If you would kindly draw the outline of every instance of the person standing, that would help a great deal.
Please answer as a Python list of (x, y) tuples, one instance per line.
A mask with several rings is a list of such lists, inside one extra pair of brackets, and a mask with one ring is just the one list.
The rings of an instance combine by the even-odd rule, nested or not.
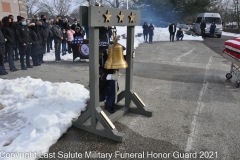
[(63, 27), (63, 32), (62, 33), (63, 37), (62, 44), (62, 55), (66, 55), (66, 54), (67, 48), (66, 50), (67, 45), (66, 47), (67, 43), (68, 37), (65, 29)]
[(65, 18), (63, 20), (63, 30), (64, 28), (66, 32), (67, 29), (69, 24), (68, 21), (68, 20), (69, 19)]
[(176, 30), (176, 26), (173, 21), (172, 24), (169, 25), (170, 41), (171, 43), (171, 41), (174, 42), (174, 39)]
[(181, 29), (180, 27), (179, 30), (178, 29), (176, 36), (178, 42), (181, 37), (181, 41), (183, 39), (184, 35), (183, 36), (183, 31)]
[(64, 23), (61, 16), (59, 14), (57, 17), (58, 20), (58, 24), (62, 30), (64, 28), (63, 23)]
[(38, 27), (34, 24), (36, 23), (32, 23), (30, 24), (29, 25), (30, 31), (32, 42), (31, 54), (33, 63), (33, 66), (37, 66), (42, 65), (39, 62), (39, 56), (40, 56), (43, 49), (43, 47), (41, 37), (39, 33)]
[(44, 55), (46, 53), (47, 41), (49, 34), (49, 25), (46, 21), (46, 16), (45, 15), (41, 15), (41, 21), (40, 19), (41, 25), (39, 26), (42, 32), (42, 36), (44, 51)]
[(4, 65), (4, 61), (5, 47), (5, 41), (7, 41), (7, 40), (4, 36), (0, 28), (0, 75), (6, 75), (9, 73), (7, 72), (6, 71)]
[(7, 17), (2, 18), (3, 28), (1, 29), (4, 36), (7, 40), (5, 43), (5, 53), (9, 54), (8, 55), (8, 57), (9, 67), (11, 72), (17, 71), (17, 70), (14, 64), (13, 57), (13, 51), (16, 47), (16, 37), (15, 32), (12, 28), (11, 26), (10, 28), (12, 21), (12, 20)]
[(67, 42), (68, 44), (68, 52), (69, 54), (73, 52), (72, 51), (71, 47), (70, 42), (74, 40), (73, 34), (76, 32), (70, 28), (72, 27), (68, 26), (67, 34), (68, 38)]
[(53, 35), (52, 30), (53, 20), (49, 19), (48, 21), (49, 27), (49, 34), (47, 42), (47, 53), (51, 52), (50, 51), (50, 49), (53, 50), (52, 43), (53, 39)]
[(54, 39), (55, 47), (55, 58), (56, 62), (61, 62), (60, 53), (60, 51), (61, 43), (63, 39), (62, 30), (61, 32), (61, 27), (59, 25), (59, 20), (57, 17), (54, 22), (54, 24), (52, 28), (53, 35)]
[[(20, 21), (20, 24), (17, 30), (17, 36), (19, 44), (20, 59), (21, 67), (22, 70), (27, 70), (27, 68), (33, 68), (33, 67), (30, 63), (31, 50), (32, 42), (31, 37), (30, 30), (27, 25), (26, 21), (24, 17), (21, 17), (19, 23)], [(25, 65), (24, 58), (26, 55), (26, 67)]]
[[(12, 15), (7, 16), (12, 20), (11, 26), (15, 32), (15, 35), (17, 30), (18, 26), (18, 23), (16, 22), (14, 22), (14, 16)], [(14, 50), (14, 61), (18, 61), (19, 59), (18, 45), (18, 41), (16, 41), (16, 48)]]
[(32, 22), (36, 24), (39, 19), (38, 15), (37, 14), (33, 16), (32, 21)]
[(71, 29), (75, 31), (76, 27), (77, 27), (81, 28), (80, 23), (79, 24), (77, 17), (76, 19), (75, 17), (74, 22), (71, 26)]
[(202, 38), (205, 38), (205, 34), (206, 24), (203, 19), (200, 24), (200, 26)]
[(144, 22), (144, 25), (142, 26), (143, 30), (144, 40), (144, 42), (147, 42), (148, 36), (148, 30), (149, 28), (147, 22)]
[[(99, 99), (101, 102), (105, 101), (105, 109), (111, 114), (115, 112), (114, 106), (114, 102), (116, 93), (116, 82), (115, 82), (118, 78), (118, 76), (114, 71), (113, 69), (105, 69), (104, 67), (106, 60), (107, 62), (108, 55), (107, 53), (108, 45), (102, 45), (104, 46), (99, 46), (99, 89)], [(100, 27), (99, 30), (99, 36), (100, 44), (108, 44), (108, 36), (107, 38), (108, 28), (106, 27)]]
[(214, 22), (213, 21), (210, 27), (210, 36), (213, 37), (214, 37), (215, 30), (216, 26)]
[(152, 23), (149, 25), (148, 32), (149, 30), (149, 43), (151, 44), (153, 39), (154, 31), (154, 27)]

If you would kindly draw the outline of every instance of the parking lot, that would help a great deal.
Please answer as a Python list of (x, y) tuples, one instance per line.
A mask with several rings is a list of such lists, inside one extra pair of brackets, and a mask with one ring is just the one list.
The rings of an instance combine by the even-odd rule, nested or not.
[[(153, 117), (147, 117), (129, 113), (114, 123), (117, 129), (121, 132), (125, 133), (126, 139), (121, 143), (116, 142), (73, 127), (72, 127), (50, 148), (49, 153), (67, 153), (62, 159), (81, 159), (76, 157), (69, 157), (69, 155), (76, 153), (83, 153), (82, 159), (87, 159), (86, 153), (93, 152), (102, 153), (106, 155), (112, 153), (113, 157), (106, 157), (101, 159), (131, 159), (123, 153), (135, 153), (135, 159), (220, 159), (231, 160), (240, 158), (240, 136), (239, 138), (240, 126), (239, 109), (240, 103), (239, 98), (240, 94), (239, 89), (235, 87), (236, 76), (231, 80), (226, 80), (225, 76), (229, 71), (230, 67), (230, 63), (219, 54), (217, 46), (222, 47), (224, 39), (220, 42), (220, 39), (215, 38), (207, 40), (203, 43), (198, 41), (156, 42), (152, 44), (141, 44), (136, 50), (136, 57), (134, 60), (133, 92), (137, 92), (146, 105), (147, 109), (153, 111)], [(82, 84), (87, 87), (89, 82), (88, 78), (89, 72), (87, 62), (64, 62), (60, 63), (52, 62), (47, 62), (41, 66), (25, 71), (20, 71), (12, 73), (1, 78), (10, 79), (29, 76), (53, 82), (69, 82)], [(119, 82), (121, 90), (124, 85), (124, 70), (121, 70), (121, 76)], [(207, 45), (214, 46), (211, 50)]]

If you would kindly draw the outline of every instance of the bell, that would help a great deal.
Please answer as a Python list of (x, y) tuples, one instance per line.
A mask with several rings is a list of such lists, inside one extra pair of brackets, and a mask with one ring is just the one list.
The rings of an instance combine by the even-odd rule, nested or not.
[(112, 52), (113, 46), (114, 45), (110, 45), (108, 48), (108, 58), (104, 65), (104, 68), (109, 69), (111, 69), (111, 66), (113, 62), (112, 63), (113, 50)]
[(109, 69), (120, 69), (127, 68), (128, 66), (127, 62), (124, 60), (123, 51), (123, 47), (117, 42), (117, 38), (116, 35), (113, 39), (113, 45), (110, 45), (108, 48), (108, 58), (106, 62), (105, 63), (104, 68)]

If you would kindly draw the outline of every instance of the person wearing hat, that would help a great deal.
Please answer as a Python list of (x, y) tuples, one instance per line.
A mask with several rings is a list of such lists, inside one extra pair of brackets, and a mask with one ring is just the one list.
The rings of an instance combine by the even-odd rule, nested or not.
[[(20, 59), (21, 67), (22, 70), (27, 70), (27, 68), (32, 68), (34, 67), (30, 64), (30, 60), (31, 50), (32, 42), (30, 32), (30, 30), (27, 25), (26, 20), (24, 17), (20, 17), (22, 18), (19, 18), (19, 26), (17, 30), (17, 36), (19, 44)], [(26, 55), (26, 66), (24, 60), (24, 59)]]
[(180, 38), (182, 40), (184, 36), (183, 33), (182, 29), (180, 27), (179, 30), (178, 29), (176, 36), (178, 42), (179, 40)]
[(83, 35), (82, 32), (83, 32), (80, 26), (79, 28), (78, 25), (75, 29), (75, 33), (73, 35), (74, 38), (78, 37), (82, 37), (83, 39)]

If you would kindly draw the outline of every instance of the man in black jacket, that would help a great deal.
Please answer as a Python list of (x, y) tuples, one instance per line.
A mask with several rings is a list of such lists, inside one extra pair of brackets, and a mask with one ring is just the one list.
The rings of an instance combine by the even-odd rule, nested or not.
[(179, 30), (178, 29), (176, 36), (178, 42), (180, 38), (182, 40), (184, 36), (183, 33), (183, 32), (180, 27)]
[[(31, 64), (30, 63), (31, 48), (32, 44), (31, 36), (30, 31), (27, 25), (26, 21), (24, 17), (21, 17), (19, 23), (20, 24), (17, 30), (17, 36), (19, 44), (20, 59), (21, 67), (22, 70), (27, 70), (27, 68), (33, 68)], [(26, 65), (25, 67), (24, 58), (26, 54)]]
[(46, 21), (46, 16), (45, 15), (41, 15), (41, 19), (40, 22), (42, 23), (38, 23), (39, 25), (39, 27), (42, 32), (42, 36), (44, 51), (44, 55), (46, 52), (47, 42), (49, 35), (49, 25)]
[(205, 20), (202, 20), (200, 25), (202, 38), (205, 38), (205, 34), (206, 24), (204, 21)]
[(6, 71), (4, 65), (4, 60), (5, 46), (5, 42), (6, 40), (0, 28), (0, 75), (5, 75), (9, 73), (7, 72)]
[(54, 22), (54, 24), (52, 28), (53, 38), (54, 36), (55, 50), (55, 58), (56, 62), (61, 62), (60, 53), (61, 43), (63, 39), (62, 31), (60, 26), (59, 25), (59, 20), (57, 17)]
[(174, 39), (176, 30), (176, 26), (173, 21), (172, 24), (169, 25), (170, 41), (171, 43), (171, 41), (174, 42)]
[[(12, 20), (12, 27), (14, 30), (16, 34), (16, 31), (18, 27), (18, 23), (16, 22), (14, 22), (14, 16), (12, 15), (7, 16)], [(14, 50), (14, 58), (15, 56), (14, 61), (15, 61), (19, 60), (19, 56), (17, 55), (19, 55), (18, 48), (18, 44), (16, 40), (16, 48)]]

